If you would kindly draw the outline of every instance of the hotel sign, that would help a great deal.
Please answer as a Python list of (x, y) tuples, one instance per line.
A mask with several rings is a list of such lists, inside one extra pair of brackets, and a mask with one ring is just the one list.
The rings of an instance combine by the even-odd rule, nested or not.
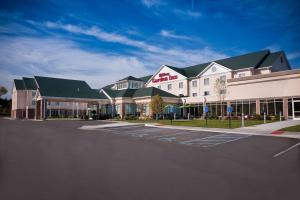
[(162, 82), (170, 80), (174, 80), (179, 78), (178, 77), (177, 75), (170, 75), (170, 73), (160, 73), (159, 76), (160, 77), (156, 79), (152, 79), (152, 81), (153, 83)]

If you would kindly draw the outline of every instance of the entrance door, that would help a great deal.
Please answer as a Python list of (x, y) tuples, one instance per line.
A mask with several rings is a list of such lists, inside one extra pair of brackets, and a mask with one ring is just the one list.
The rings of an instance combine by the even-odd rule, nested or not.
[(296, 120), (300, 120), (300, 100), (294, 100), (292, 101), (293, 115), (293, 119)]

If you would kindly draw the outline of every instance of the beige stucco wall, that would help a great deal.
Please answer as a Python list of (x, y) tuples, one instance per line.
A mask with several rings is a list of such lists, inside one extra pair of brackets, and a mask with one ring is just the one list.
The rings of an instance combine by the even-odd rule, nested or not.
[(239, 74), (244, 74), (245, 76), (249, 76), (253, 75), (252, 70), (250, 69), (243, 69), (245, 70), (240, 70), (233, 72), (233, 77), (235, 78), (237, 78), (241, 75)]
[(26, 109), (26, 91), (24, 90), (16, 90), (14, 86), (12, 96), (12, 110), (22, 109)]
[(287, 75), (273, 76), (262, 78), (258, 76), (258, 79), (247, 80), (243, 80), (231, 82), (228, 83), (228, 94), (226, 99), (229, 100), (250, 99), (257, 98), (278, 98), (287, 97), (300, 96), (300, 70), (293, 73)]

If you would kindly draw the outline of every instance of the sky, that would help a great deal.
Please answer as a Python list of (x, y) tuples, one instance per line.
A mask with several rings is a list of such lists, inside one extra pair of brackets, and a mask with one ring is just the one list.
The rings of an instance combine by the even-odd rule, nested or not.
[(293, 68), (300, 68), (300, 2), (296, 0), (287, 0), (283, 1), (271, 0), (177, 0), (170, 1), (158, 0), (116, 0), (104, 1), (74, 0), (70, 1), (64, 0), (0, 0), (0, 85), (7, 87), (9, 91), (7, 98), (11, 94), (13, 79), (24, 77), (32, 77), (36, 75), (85, 80), (93, 88), (99, 88), (129, 75), (139, 77), (153, 74), (157, 70), (164, 64), (180, 67), (185, 67), (210, 61), (260, 50), (269, 49), (273, 51), (284, 50)]

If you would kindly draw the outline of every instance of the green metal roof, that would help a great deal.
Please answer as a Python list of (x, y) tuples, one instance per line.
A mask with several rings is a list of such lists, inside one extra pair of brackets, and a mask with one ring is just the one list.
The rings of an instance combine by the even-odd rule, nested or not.
[(23, 81), (24, 80), (14, 79), (14, 84), (16, 88), (16, 90), (25, 90), (26, 89)]
[(118, 82), (121, 81), (126, 81), (130, 80), (139, 81), (143, 81), (141, 79), (131, 76), (127, 76), (129, 77), (126, 77), (118, 81)]
[(150, 87), (146, 88), (142, 88), (138, 89), (134, 92), (133, 97), (142, 97), (151, 96), (151, 97), (156, 95), (160, 95), (162, 97), (171, 97), (175, 98), (179, 96), (177, 96), (172, 94), (157, 88), (153, 87)]
[(273, 64), (276, 60), (277, 59), (283, 54), (285, 53), (283, 51), (279, 51), (277, 52), (271, 53), (270, 55), (266, 57), (266, 58), (261, 64), (259, 67), (259, 68), (262, 67), (268, 67), (273, 65)]
[(37, 86), (35, 80), (32, 78), (23, 77), (23, 81), (25, 85), (25, 88), (28, 90), (36, 90), (37, 88)]
[(262, 50), (264, 51), (260, 51), (252, 53), (242, 55), (224, 59), (219, 60), (215, 61), (217, 63), (229, 68), (233, 70), (238, 70), (240, 69), (254, 67), (254, 68), (259, 66), (264, 59), (270, 54), (270, 51), (268, 50)]
[(55, 78), (48, 77), (34, 76), (35, 79), (38, 85), (39, 93), (40, 91), (41, 96), (53, 97), (72, 98), (78, 98), (99, 99), (107, 99), (107, 97), (103, 94), (98, 92), (98, 90), (92, 89), (90, 87), (85, 81)]
[[(242, 55), (214, 61), (211, 61), (222, 65), (228, 68), (233, 70), (237, 70), (251, 67), (256, 68), (261, 67), (267, 64), (271, 63), (272, 66), (273, 62), (275, 58), (275, 57), (279, 55), (279, 52), (272, 53), (271, 54), (269, 50), (261, 50), (263, 51), (259, 51)], [(187, 77), (194, 77), (196, 76), (204, 70), (211, 62), (207, 62), (207, 63), (200, 64), (187, 67), (183, 68), (180, 68), (166, 65), (166, 66), (179, 73)]]
[(177, 96), (172, 94), (154, 87), (147, 87), (149, 88), (131, 89), (117, 90), (107, 89), (103, 89), (111, 98), (124, 97), (134, 97), (132, 98), (140, 97), (153, 96), (158, 94), (163, 97), (179, 97)]
[(138, 78), (139, 79), (145, 82), (146, 84), (148, 81), (153, 75), (149, 75), (147, 76), (146, 76)]

